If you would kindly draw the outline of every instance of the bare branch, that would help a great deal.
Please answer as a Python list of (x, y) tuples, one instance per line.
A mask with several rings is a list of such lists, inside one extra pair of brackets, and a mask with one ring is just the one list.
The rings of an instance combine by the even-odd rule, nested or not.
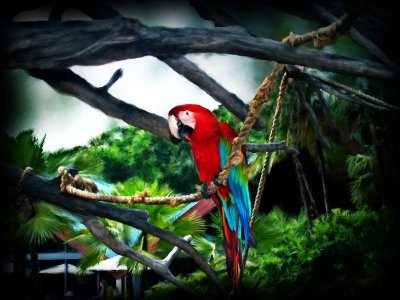
[(171, 139), (171, 135), (168, 128), (168, 123), (166, 119), (154, 114), (148, 112), (118, 99), (106, 92), (101, 88), (96, 88), (79, 76), (70, 70), (30, 70), (31, 75), (44, 80), (51, 86), (58, 91), (64, 93), (74, 96), (95, 108), (99, 109), (107, 115), (120, 119), (133, 126), (146, 130), (159, 136), (165, 139)]
[[(353, 27), (349, 31), (349, 35), (352, 40), (360, 45), (366, 49), (370, 53), (376, 57), (389, 66), (398, 68), (390, 59), (390, 58), (386, 56), (376, 44), (366, 37), (361, 34), (358, 30)], [(331, 23), (335, 21), (337, 17), (323, 7), (315, 4), (314, 9), (317, 15), (327, 23)]]
[(246, 143), (245, 146), (246, 151), (251, 152), (264, 152), (262, 153), (269, 152), (282, 150), (286, 150), (288, 148), (285, 143), (286, 142), (274, 142), (272, 143), (261, 144), (253, 143)]
[[(218, 102), (222, 104), (235, 115), (240, 119), (244, 120), (246, 116), (248, 108), (241, 99), (238, 98), (235, 94), (231, 93), (209, 76), (195, 64), (183, 56), (164, 56), (158, 58), (169, 66), (175, 71), (199, 87), (212, 97)], [(94, 19), (118, 18), (122, 17), (116, 10), (104, 4), (100, 4), (96, 6), (83, 4), (77, 4), (80, 9), (86, 14)], [(257, 130), (265, 128), (265, 123), (261, 120), (257, 120), (254, 127)]]
[(382, 106), (390, 110), (400, 111), (400, 108), (396, 106), (381, 100), (377, 98), (358, 90), (355, 90), (347, 86), (337, 82), (328, 79), (318, 75), (312, 75), (312, 76), (325, 83), (332, 86), (345, 91), (346, 92), (353, 94), (367, 101), (368, 102), (375, 104), (379, 106)]
[(340, 99), (346, 100), (374, 110), (383, 111), (391, 111), (388, 108), (380, 105), (378, 105), (365, 101), (355, 94), (352, 94), (345, 91), (332, 86), (324, 82), (316, 77), (312, 75), (302, 71), (296, 67), (290, 66), (288, 68), (290, 76), (304, 81)]
[[(171, 135), (168, 127), (168, 123), (166, 119), (154, 114), (148, 112), (114, 97), (105, 90), (104, 87), (100, 88), (95, 87), (69, 69), (65, 70), (31, 70), (29, 73), (33, 76), (44, 80), (57, 91), (71, 95), (86, 103), (91, 106), (100, 110), (109, 116), (120, 119), (133, 126), (143, 129), (163, 138), (168, 140), (175, 141)], [(109, 85), (115, 74), (114, 74), (110, 81), (105, 87)], [(234, 106), (230, 101), (231, 107)], [(235, 106), (237, 110), (239, 106)]]
[[(240, 119), (243, 121), (246, 117), (248, 108), (236, 95), (228, 91), (216, 81), (210, 77), (194, 63), (182, 56), (162, 56), (164, 57), (157, 57), (164, 62), (177, 72), (195, 84), (220, 103)], [(258, 119), (255, 124), (254, 129), (261, 129), (265, 127), (265, 124), (262, 120)]]
[(116, 70), (112, 76), (107, 84), (100, 88), (103, 89), (104, 91), (108, 91), (112, 86), (114, 84), (121, 78), (123, 74), (123, 70), (121, 68), (117, 70)]
[[(199, 295), (192, 290), (185, 286), (183, 282), (179, 280), (173, 275), (169, 269), (169, 264), (164, 263), (164, 261), (155, 260), (130, 247), (122, 242), (114, 238), (104, 225), (103, 223), (102, 223), (93, 216), (78, 215), (83, 221), (83, 222), (90, 232), (100, 241), (107, 246), (116, 253), (121, 255), (132, 259), (138, 262), (151, 269), (157, 273), (163, 278), (169, 281), (174, 284), (178, 287), (187, 292), (192, 296), (199, 298)], [(175, 252), (173, 253), (177, 253), (179, 251), (174, 248)]]
[[(73, 212), (86, 215), (89, 214), (114, 220), (132, 226), (168, 242), (178, 247), (187, 253), (207, 275), (223, 294), (225, 293), (224, 289), (220, 283), (214, 270), (207, 264), (202, 257), (189, 243), (169, 232), (155, 226), (147, 222), (148, 212), (140, 210), (124, 208), (100, 202), (81, 199), (60, 192), (59, 188), (60, 180), (59, 178), (48, 180), (38, 176), (32, 175), (25, 179), (22, 188), (22, 192), (34, 198), (40, 199), (59, 206)], [(17, 186), (23, 172), (22, 170), (4, 163), (0, 163), (0, 170), (5, 176), (4, 184)]]
[[(180, 250), (176, 245), (170, 252), (161, 262), (163, 264), (169, 267), (172, 262), (176, 257), (179, 253)], [(186, 235), (183, 239), (189, 243), (192, 241), (192, 236), (190, 235)]]
[(385, 65), (321, 52), (316, 50), (299, 47), (295, 48), (284, 45), (282, 43), (265, 38), (254, 37), (240, 33), (228, 27), (208, 29), (202, 28), (178, 28), (148, 27), (135, 20), (120, 18), (113, 19), (90, 21), (73, 21), (52, 23), (46, 22), (32, 22), (12, 23), (5, 27), (5, 33), (8, 44), (5, 50), (5, 65), (9, 68), (33, 69), (38, 68), (64, 68), (74, 65), (97, 65), (130, 58), (141, 57), (147, 55), (159, 56), (206, 52), (226, 53), (276, 61), (282, 63), (295, 64), (318, 68), (323, 70), (360, 76), (387, 79), (397, 77), (397, 72)]

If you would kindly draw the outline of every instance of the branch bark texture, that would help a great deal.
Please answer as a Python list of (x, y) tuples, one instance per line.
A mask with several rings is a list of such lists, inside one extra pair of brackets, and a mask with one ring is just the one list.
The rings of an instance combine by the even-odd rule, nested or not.
[[(158, 237), (178, 247), (187, 253), (200, 267), (220, 290), (224, 294), (224, 290), (220, 283), (214, 270), (207, 264), (199, 253), (186, 241), (169, 232), (155, 226), (147, 222), (148, 212), (143, 210), (129, 209), (95, 201), (90, 201), (73, 197), (67, 194), (60, 192), (59, 187), (60, 182), (59, 178), (48, 180), (39, 176), (32, 175), (25, 179), (21, 191), (33, 198), (37, 199), (41, 199), (64, 208), (72, 212), (84, 215), (93, 215), (110, 219), (121, 222)], [(0, 169), (6, 179), (5, 184), (13, 185), (17, 185), (21, 177), (23, 171), (20, 169), (1, 162)]]
[(4, 64), (10, 68), (32, 69), (36, 68), (47, 69), (56, 69), (65, 68), (75, 65), (98, 65), (121, 60), (149, 55), (156, 56), (177, 55), (207, 52), (232, 54), (276, 61), (280, 63), (295, 64), (318, 68), (322, 70), (360, 76), (387, 79), (397, 77), (397, 72), (386, 65), (364, 60), (359, 60), (298, 47), (293, 48), (276, 41), (270, 39), (251, 36), (228, 27), (207, 29), (201, 28), (181, 28), (147, 27), (136, 20), (123, 18), (90, 21), (44, 22), (34, 22), (12, 23), (6, 27), (5, 32), (8, 44), (5, 49), (6, 60)]

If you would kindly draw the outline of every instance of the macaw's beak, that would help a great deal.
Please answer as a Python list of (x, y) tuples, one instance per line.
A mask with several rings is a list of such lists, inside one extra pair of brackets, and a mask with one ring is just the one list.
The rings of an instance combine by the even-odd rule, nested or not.
[(183, 122), (178, 118), (173, 115), (170, 115), (168, 119), (169, 127), (171, 134), (178, 139), (187, 139), (187, 134), (192, 134), (194, 129), (191, 127), (187, 125), (183, 124)]

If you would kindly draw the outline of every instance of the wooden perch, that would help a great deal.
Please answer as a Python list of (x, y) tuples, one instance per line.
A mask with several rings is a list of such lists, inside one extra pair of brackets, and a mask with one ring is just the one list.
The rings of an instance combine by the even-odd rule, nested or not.
[[(134, 260), (153, 270), (163, 278), (167, 280), (196, 298), (200, 298), (199, 295), (189, 288), (181, 281), (174, 276), (169, 269), (169, 266), (171, 262), (176, 256), (179, 250), (179, 247), (174, 247), (164, 260), (159, 260), (153, 259), (138, 251), (130, 247), (124, 243), (114, 238), (104, 225), (103, 223), (93, 216), (78, 215), (91, 233), (100, 241), (116, 253)], [(187, 242), (190, 242), (192, 236), (188, 236), (191, 238), (186, 237), (183, 239)]]
[(141, 57), (148, 55), (159, 56), (207, 52), (232, 54), (276, 61), (281, 63), (294, 64), (317, 68), (328, 71), (359, 76), (386, 79), (395, 78), (399, 75), (395, 70), (383, 64), (320, 52), (316, 50), (304, 48), (294, 48), (270, 39), (250, 36), (246, 33), (240, 33), (228, 27), (208, 29), (204, 28), (181, 28), (147, 27), (136, 20), (123, 18), (89, 21), (44, 22), (40, 21), (32, 22), (8, 23), (4, 30), (7, 43), (4, 53), (5, 57), (4, 65), (9, 68), (35, 69), (64, 68), (74, 65), (98, 65), (125, 59)]
[[(169, 232), (155, 226), (147, 222), (148, 212), (142, 210), (123, 208), (100, 202), (81, 199), (60, 192), (59, 186), (60, 182), (59, 178), (49, 180), (39, 176), (32, 175), (25, 179), (22, 185), (22, 192), (36, 199), (40, 199), (64, 208), (72, 212), (84, 215), (93, 215), (110, 219), (129, 225), (160, 238), (178, 247), (187, 253), (198, 265), (216, 286), (224, 293), (224, 290), (219, 281), (215, 272), (195, 249), (186, 241)], [(5, 184), (16, 186), (20, 180), (23, 170), (1, 162), (0, 167), (1, 172), (5, 175)]]

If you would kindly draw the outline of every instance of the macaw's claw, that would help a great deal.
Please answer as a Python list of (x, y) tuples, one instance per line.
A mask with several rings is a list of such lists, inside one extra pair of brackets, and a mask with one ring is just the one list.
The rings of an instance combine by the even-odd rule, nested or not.
[(208, 192), (209, 184), (205, 183), (202, 183), (200, 191), (203, 197), (204, 198), (206, 199), (211, 197), (211, 196)]
[(223, 182), (224, 183), (219, 183), (218, 180), (218, 176), (216, 176), (215, 178), (214, 176), (213, 182), (216, 186), (221, 187), (227, 185)]

